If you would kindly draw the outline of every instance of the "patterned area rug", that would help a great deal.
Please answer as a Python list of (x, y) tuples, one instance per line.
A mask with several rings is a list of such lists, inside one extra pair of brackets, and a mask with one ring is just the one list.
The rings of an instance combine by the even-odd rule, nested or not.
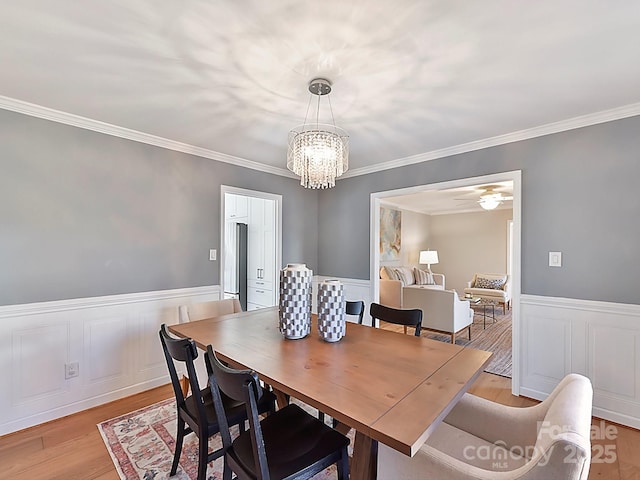
[[(197, 459), (198, 455), (197, 438), (192, 434), (185, 437), (179, 468), (175, 476), (169, 477), (175, 445), (176, 419), (175, 400), (172, 398), (98, 424), (98, 428), (109, 452), (119, 475), (122, 480), (159, 480), (163, 479), (188, 480), (195, 480), (197, 476)], [(222, 480), (223, 460), (219, 458), (208, 465), (207, 480)], [(336, 478), (335, 465), (314, 476), (314, 480), (327, 480)], [(210, 439), (209, 446), (211, 452), (221, 447), (221, 437), (217, 435)], [(301, 403), (298, 403), (315, 416), (318, 411)], [(353, 439), (353, 429), (350, 434), (351, 442), (349, 449), (351, 454)], [(331, 420), (328, 416), (325, 421), (329, 424)]]
[[(472, 341), (469, 341), (465, 331), (456, 336), (456, 344), (493, 352), (492, 359), (484, 371), (506, 377), (512, 378), (512, 318), (510, 309), (503, 315), (501, 307), (495, 307), (495, 324), (491, 316), (490, 308), (485, 322), (483, 318), (483, 306), (475, 309), (474, 321), (471, 332)], [(450, 343), (451, 336), (436, 334), (423, 330), (422, 336)]]

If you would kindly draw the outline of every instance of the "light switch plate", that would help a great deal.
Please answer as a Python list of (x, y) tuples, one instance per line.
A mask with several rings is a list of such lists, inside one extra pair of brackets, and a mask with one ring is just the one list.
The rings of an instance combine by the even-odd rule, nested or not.
[(211, 261), (215, 261), (217, 258), (217, 250), (215, 249), (210, 249), (209, 260)]
[(549, 266), (554, 267), (561, 267), (562, 265), (562, 253), (560, 252), (549, 252)]

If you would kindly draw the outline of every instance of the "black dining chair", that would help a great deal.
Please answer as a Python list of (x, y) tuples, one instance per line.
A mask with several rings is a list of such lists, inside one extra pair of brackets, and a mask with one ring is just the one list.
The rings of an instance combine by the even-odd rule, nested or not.
[[(231, 480), (233, 471), (239, 480), (281, 480), (308, 479), (333, 464), (337, 464), (338, 478), (346, 480), (349, 475), (348, 438), (320, 421), (295, 404), (290, 404), (261, 420), (257, 406), (266, 393), (254, 371), (232, 369), (220, 362), (210, 345), (205, 354), (208, 362), (212, 367), (213, 373), (210, 378), (210, 386), (220, 426), (224, 452), (223, 480)], [(250, 427), (232, 440), (224, 410), (223, 399), (225, 395), (237, 402), (244, 402)]]
[[(223, 455), (224, 449), (219, 449), (209, 454), (208, 439), (220, 431), (219, 416), (213, 401), (210, 387), (200, 388), (195, 369), (194, 361), (198, 356), (198, 350), (193, 340), (184, 338), (178, 339), (169, 335), (164, 323), (159, 333), (176, 400), (177, 414), (177, 428), (175, 452), (170, 473), (170, 477), (176, 474), (182, 449), (184, 437), (193, 432), (198, 438), (198, 471), (197, 480), (206, 480), (207, 464)], [(220, 415), (226, 415), (225, 425), (238, 425), (240, 430), (244, 432), (244, 424), (247, 419), (246, 408), (242, 401), (235, 400), (224, 395), (221, 399)], [(260, 413), (275, 413), (275, 394), (266, 390), (255, 408)], [(186, 369), (191, 395), (185, 397), (178, 373), (177, 364)], [(207, 369), (210, 375), (210, 365)]]
[(371, 303), (370, 308), (370, 313), (373, 327), (376, 325), (376, 319), (395, 324), (405, 326), (405, 334), (407, 326), (415, 326), (415, 336), (420, 336), (423, 311), (419, 309), (397, 309), (375, 303)]
[(362, 324), (363, 320), (363, 316), (365, 311), (365, 305), (363, 301), (346, 301), (345, 309), (345, 313), (348, 315), (358, 316), (358, 324)]

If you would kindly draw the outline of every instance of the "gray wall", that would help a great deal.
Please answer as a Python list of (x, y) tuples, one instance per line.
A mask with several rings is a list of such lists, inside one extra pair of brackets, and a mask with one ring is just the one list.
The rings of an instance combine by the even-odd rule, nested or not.
[[(319, 207), (319, 274), (364, 279), (369, 279), (369, 202), (370, 193), (522, 169), (522, 292), (527, 294), (639, 304), (638, 287), (640, 283), (640, 222), (640, 190), (637, 185), (640, 178), (640, 116), (435, 160), (387, 171), (341, 180), (333, 190), (320, 192)], [(548, 251), (563, 251), (563, 268), (548, 268)]]
[[(369, 193), (514, 170), (522, 170), (522, 293), (638, 304), (640, 224), (640, 197), (637, 186), (640, 175), (640, 116), (339, 181), (335, 189), (319, 192), (302, 189), (297, 181), (71, 127), (0, 109), (0, 305), (219, 284), (219, 262), (208, 262), (208, 249), (220, 247), (220, 184), (283, 194), (283, 263), (305, 262), (319, 275), (369, 279)], [(547, 267), (548, 251), (563, 251), (563, 268)]]
[(208, 261), (209, 248), (220, 248), (220, 184), (283, 194), (283, 263), (304, 261), (313, 269), (317, 264), (317, 192), (303, 189), (296, 180), (172, 151), (6, 111), (0, 110), (0, 305), (5, 305), (219, 284), (219, 262)]

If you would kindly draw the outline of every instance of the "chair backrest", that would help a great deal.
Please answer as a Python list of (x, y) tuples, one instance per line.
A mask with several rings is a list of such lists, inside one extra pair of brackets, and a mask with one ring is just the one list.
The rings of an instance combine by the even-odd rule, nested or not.
[(347, 315), (351, 315), (358, 316), (358, 324), (362, 324), (365, 309), (365, 305), (363, 301), (346, 301), (345, 312)]
[(403, 305), (407, 308), (416, 308), (422, 310), (424, 314), (422, 327), (451, 333), (459, 331), (470, 324), (473, 318), (470, 309), (469, 302), (461, 300), (455, 290), (415, 289), (405, 289), (403, 293)]
[(205, 354), (207, 363), (212, 367), (212, 373), (210, 380), (210, 386), (223, 442), (223, 449), (231, 447), (232, 440), (224, 410), (221, 393), (236, 401), (245, 403), (254, 453), (256, 471), (261, 473), (260, 478), (269, 478), (269, 473), (264, 442), (258, 414), (258, 403), (262, 397), (263, 391), (256, 372), (249, 370), (238, 370), (230, 368), (221, 362), (217, 357), (210, 344)]
[(550, 395), (548, 408), (543, 421), (538, 423), (538, 431), (532, 462), (538, 462), (536, 468), (540, 470), (542, 474), (540, 478), (549, 478), (553, 477), (580, 480), (587, 480), (591, 458), (591, 425), (593, 390), (590, 380), (586, 377), (576, 374), (568, 374)]
[(370, 313), (372, 321), (372, 325), (376, 326), (376, 319), (400, 325), (411, 326), (415, 326), (415, 336), (420, 336), (420, 333), (422, 321), (422, 311), (418, 309), (397, 309), (385, 306), (375, 303), (371, 303), (370, 308)]
[(176, 363), (181, 363), (186, 370), (189, 380), (191, 391), (197, 406), (195, 413), (197, 415), (196, 422), (206, 424), (206, 415), (200, 387), (198, 381), (194, 362), (198, 355), (198, 351), (194, 341), (186, 338), (175, 338), (169, 335), (165, 324), (162, 324), (160, 329), (159, 334), (176, 399), (178, 410), (185, 406), (185, 398), (180, 383)]
[(180, 305), (178, 309), (179, 313), (179, 322), (181, 323), (215, 317), (233, 313), (241, 312), (242, 308), (238, 299), (233, 298), (214, 301), (204, 302), (187, 305)]

